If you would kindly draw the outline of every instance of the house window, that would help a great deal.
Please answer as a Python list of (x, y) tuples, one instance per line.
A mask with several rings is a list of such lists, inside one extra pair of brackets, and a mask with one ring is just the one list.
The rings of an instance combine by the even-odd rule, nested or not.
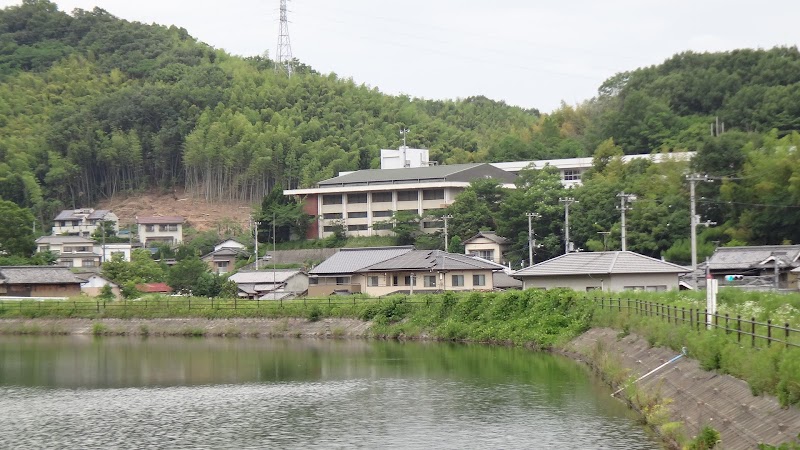
[(590, 287), (586, 287), (586, 292), (596, 291), (601, 289), (600, 287), (596, 286), (588, 286)]
[(394, 212), (390, 210), (386, 210), (384, 211), (373, 211), (373, 217), (391, 217), (393, 213)]
[(655, 286), (647, 286), (646, 285), (645, 290), (649, 292), (660, 292), (668, 290), (666, 285), (657, 285)]
[(352, 212), (348, 213), (348, 218), (354, 219), (355, 218), (366, 218), (367, 216), (367, 212), (365, 211), (361, 212)]
[(332, 195), (323, 195), (322, 200), (323, 205), (343, 204), (342, 203), (342, 196), (340, 195), (336, 195), (330, 194)]
[(645, 287), (643, 286), (625, 286), (624, 285), (623, 290), (628, 291), (641, 291), (645, 290)]
[(348, 231), (364, 231), (368, 229), (368, 225), (366, 224), (357, 224), (355, 225), (348, 225)]
[(82, 267), (95, 267), (96, 265), (95, 260), (93, 259), (83, 259), (82, 262)]
[(177, 231), (177, 224), (163, 224), (159, 226), (159, 231), (163, 232), (172, 231)]
[(155, 226), (151, 224), (147, 225), (145, 225), (145, 231), (148, 232), (154, 232), (155, 230)]
[(368, 194), (365, 193), (361, 194), (348, 194), (347, 196), (347, 200), (348, 204), (365, 203), (367, 203), (367, 195)]
[(341, 219), (343, 218), (343, 214), (341, 213), (324, 213), (323, 215), (323, 219), (331, 220), (334, 219)]
[(580, 170), (570, 169), (565, 169), (563, 173), (563, 180), (568, 181), (577, 181), (581, 180), (581, 174)]
[(435, 288), (436, 286), (436, 276), (434, 275), (425, 275), (424, 278), (424, 287), (430, 287)]
[(335, 232), (338, 227), (334, 226), (324, 226), (323, 229), (324, 232)]
[(429, 229), (436, 228), (443, 228), (443, 224), (444, 225), (442, 221), (426, 221), (424, 222), (423, 223), (423, 228)]
[(227, 269), (229, 265), (229, 261), (218, 261), (217, 263), (217, 267), (220, 269)]
[(494, 261), (494, 250), (471, 250), (470, 254), (487, 260)]
[(432, 189), (430, 190), (423, 190), (423, 200), (433, 200), (444, 199), (444, 190), (442, 189)]
[(372, 202), (374, 203), (391, 202), (392, 200), (392, 193), (390, 192), (375, 192), (377, 193), (372, 193)]
[(50, 250), (50, 249), (49, 245), (43, 245), (39, 247), (38, 251), (41, 252), (46, 252)]
[(451, 278), (451, 285), (454, 287), (460, 287), (464, 286), (464, 275), (452, 275)]
[(336, 277), (336, 284), (338, 285), (342, 285), (349, 284), (349, 277)]
[(418, 199), (418, 191), (398, 191), (397, 194), (397, 201), (417, 201)]
[(379, 277), (377, 276), (369, 276), (367, 280), (367, 285), (370, 286), (379, 286)]
[(112, 259), (117, 256), (124, 259), (125, 255), (125, 252), (121, 251), (112, 251), (110, 254), (110, 255)]
[(481, 274), (480, 275), (476, 274), (477, 275), (473, 275), (473, 286), (485, 286), (486, 284), (486, 279), (485, 275)]

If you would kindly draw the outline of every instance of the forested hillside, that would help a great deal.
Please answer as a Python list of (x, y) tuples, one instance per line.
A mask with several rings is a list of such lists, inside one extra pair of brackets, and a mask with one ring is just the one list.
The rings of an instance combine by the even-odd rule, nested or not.
[[(431, 157), (440, 163), (545, 159), (593, 155), (598, 164), (581, 189), (570, 193), (547, 190), (556, 187), (544, 174), (520, 179), (524, 199), (502, 206), (494, 204), (485, 224), (515, 238), (518, 255), (526, 255), (526, 224), (522, 212), (548, 208), (541, 234), (552, 255), (557, 253), (563, 227), (559, 195), (575, 195), (574, 237), (578, 246), (602, 250), (597, 231), (612, 231), (609, 249), (618, 243), (617, 193), (623, 191), (640, 195), (630, 214), (630, 248), (656, 256), (686, 245), (688, 222), (685, 164), (652, 166), (645, 162), (623, 165), (613, 158), (616, 154), (698, 150), (692, 170), (720, 179), (699, 187), (700, 213), (719, 225), (706, 240), (723, 244), (800, 242), (800, 165), (797, 149), (800, 120), (800, 55), (796, 47), (703, 54), (688, 52), (676, 55), (662, 64), (618, 74), (599, 86), (598, 97), (545, 114), (478, 97), (456, 100), (426, 100), (390, 95), (332, 74), (320, 74), (298, 61), (296, 75), (289, 78), (276, 74), (268, 57), (236, 58), (196, 40), (183, 28), (127, 22), (101, 9), (65, 13), (49, 0), (25, 0), (22, 5), (0, 10), (0, 198), (30, 209), (42, 224), (50, 221), (58, 208), (88, 206), (119, 193), (181, 188), (210, 201), (240, 200), (258, 201), (273, 189), (306, 186), (342, 171), (378, 167), (379, 148), (397, 148), (400, 128), (409, 128), (408, 145), (431, 148)], [(478, 225), (462, 228), (466, 237)]]

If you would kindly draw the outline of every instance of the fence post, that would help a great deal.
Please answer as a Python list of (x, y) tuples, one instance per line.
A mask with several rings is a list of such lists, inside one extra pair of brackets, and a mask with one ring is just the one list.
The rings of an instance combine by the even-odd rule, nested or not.
[(618, 312), (621, 312), (621, 298), (618, 297), (618, 303), (617, 301), (618, 305)]
[(681, 324), (683, 325), (685, 322), (685, 307), (681, 307)]
[(627, 298), (626, 301), (627, 302), (626, 305), (627, 305), (626, 307), (628, 311), (628, 314), (630, 314), (631, 305), (631, 301), (630, 298)]
[(690, 308), (690, 328), (694, 329), (694, 309), (692, 308)]
[(714, 328), (718, 328), (718, 320), (719, 316), (718, 313), (712, 311), (713, 316), (714, 320)]
[(99, 313), (100, 311), (100, 303), (98, 299), (96, 302), (96, 312)]
[(771, 346), (772, 337), (771, 328), (772, 328), (771, 319), (768, 319), (767, 322), (767, 345), (768, 347)]
[(751, 347), (754, 347), (755, 345), (755, 317), (751, 317)]
[(789, 346), (790, 328), (790, 324), (787, 322), (786, 321), (784, 325), (785, 331), (785, 347), (788, 348)]
[(729, 328), (729, 315), (727, 312), (725, 315), (725, 324), (726, 334), (728, 334), (730, 333)]
[(604, 297), (601, 297), (600, 300), (601, 309), (604, 309)]
[(234, 310), (236, 310), (238, 305), (237, 306), (238, 301), (237, 297), (234, 297)]
[(740, 343), (741, 341), (741, 315), (737, 315), (737, 343)]
[(704, 320), (704, 324), (707, 330), (710, 323), (710, 322), (707, 308), (704, 308), (704, 314), (703, 318)]

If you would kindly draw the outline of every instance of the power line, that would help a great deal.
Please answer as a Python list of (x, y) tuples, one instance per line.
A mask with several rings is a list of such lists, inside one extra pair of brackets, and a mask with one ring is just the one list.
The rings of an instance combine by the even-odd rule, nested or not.
[(754, 203), (729, 201), (699, 200), (698, 203), (709, 204), (731, 204), (747, 206), (773, 207), (778, 208), (796, 209), (800, 209), (800, 205), (782, 205), (776, 204)]

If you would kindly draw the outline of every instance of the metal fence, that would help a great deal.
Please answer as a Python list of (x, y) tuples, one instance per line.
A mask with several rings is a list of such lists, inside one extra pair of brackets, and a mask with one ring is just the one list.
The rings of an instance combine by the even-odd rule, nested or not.
[(608, 298), (601, 297), (589, 299), (599, 304), (600, 309), (622, 312), (624, 310), (632, 314), (649, 317), (659, 317), (665, 322), (679, 326), (688, 326), (697, 331), (719, 329), (730, 335), (736, 334), (737, 342), (750, 340), (750, 345), (754, 347), (763, 343), (769, 347), (774, 343), (781, 344), (787, 347), (800, 347), (797, 337), (800, 330), (791, 327), (789, 323), (777, 324), (770, 320), (763, 322), (756, 321), (755, 317), (743, 318), (740, 314), (734, 317), (727, 314), (712, 313), (705, 309), (680, 307), (636, 299)]

